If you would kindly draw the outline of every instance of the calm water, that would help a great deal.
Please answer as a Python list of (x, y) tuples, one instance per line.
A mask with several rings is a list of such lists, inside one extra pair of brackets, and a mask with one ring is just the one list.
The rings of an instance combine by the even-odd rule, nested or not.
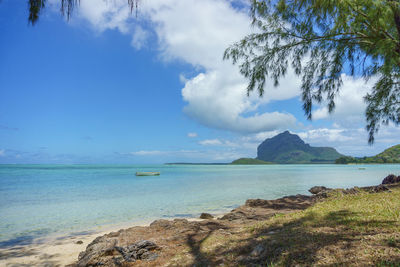
[[(0, 165), (0, 247), (25, 242), (35, 238), (57, 233), (67, 234), (79, 231), (93, 230), (100, 226), (125, 222), (137, 223), (164, 217), (192, 217), (204, 212), (214, 213), (229, 210), (250, 198), (262, 198), (271, 199), (293, 194), (307, 194), (310, 186), (321, 185), (332, 187), (343, 187), (362, 186), (379, 184), (384, 177), (390, 173), (400, 173), (400, 165), (344, 165), (285, 165), (239, 166), (220, 165), (216, 166), (150, 165), (141, 166), (95, 165)], [(133, 174), (137, 171), (161, 171), (161, 176), (149, 177), (137, 177)], [(366, 170), (359, 170), (363, 166)]]

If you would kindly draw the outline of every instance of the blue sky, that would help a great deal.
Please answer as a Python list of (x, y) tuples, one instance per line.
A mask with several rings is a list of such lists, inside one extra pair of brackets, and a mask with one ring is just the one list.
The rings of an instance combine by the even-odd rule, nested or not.
[(344, 84), (335, 114), (328, 116), (323, 106), (315, 108), (315, 121), (306, 121), (299, 100), (299, 78), (290, 72), (277, 89), (267, 83), (267, 94), (261, 99), (255, 95), (245, 96), (246, 81), (230, 63), (222, 61), (223, 50), (229, 45), (251, 31), (250, 21), (244, 6), (228, 0), (153, 0), (141, 1), (138, 17), (131, 16), (125, 0), (106, 1), (84, 0), (68, 23), (59, 13), (58, 0), (51, 0), (35, 27), (28, 25), (26, 1), (3, 0), (0, 6), (0, 163), (157, 163), (181, 161), (192, 162), (227, 162), (239, 157), (255, 157), (257, 145), (264, 139), (287, 129), (298, 134), (308, 143), (318, 146), (333, 146), (343, 153), (351, 155), (372, 155), (395, 143), (400, 131), (394, 125), (383, 128), (374, 147), (368, 146), (363, 118), (364, 104), (361, 97), (371, 88), (360, 79), (344, 75)]

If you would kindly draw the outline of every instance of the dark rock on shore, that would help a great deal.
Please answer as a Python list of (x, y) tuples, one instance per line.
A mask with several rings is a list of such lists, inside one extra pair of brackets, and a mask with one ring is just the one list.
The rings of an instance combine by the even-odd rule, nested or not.
[(383, 179), (382, 184), (391, 184), (400, 183), (400, 176), (396, 176), (393, 174), (391, 174), (389, 175)]
[(382, 185), (379, 185), (373, 188), (372, 191), (374, 193), (382, 192), (384, 191), (388, 191), (390, 192), (389, 188), (381, 184)]
[(125, 261), (129, 262), (133, 262), (140, 259), (141, 260), (153, 260), (157, 258), (159, 256), (155, 253), (151, 252), (152, 251), (158, 249), (158, 246), (153, 242), (146, 240), (142, 240), (131, 245), (123, 247), (120, 247), (116, 246), (115, 248), (122, 256)]
[(273, 200), (253, 199), (248, 199), (244, 205), (239, 207), (224, 215), (220, 220), (226, 220), (230, 221), (239, 220), (251, 220), (255, 221), (260, 220), (266, 220), (279, 213), (287, 213), (292, 212), (297, 210), (301, 210), (305, 209), (313, 204), (318, 199), (314, 196), (298, 195), (293, 196), (288, 196), (281, 198)]
[(285, 196), (285, 197), (273, 200), (254, 199), (250, 199), (246, 200), (245, 205), (251, 207), (258, 207), (274, 209), (278, 210), (287, 209), (304, 209), (310, 206), (310, 204), (314, 201), (313, 197), (297, 194), (299, 195), (289, 196)]
[(160, 249), (153, 241), (143, 240), (124, 246), (116, 245), (122, 241), (120, 238), (114, 238), (111, 232), (111, 234), (96, 238), (92, 243), (88, 245), (86, 251), (80, 253), (78, 262), (76, 266), (80, 267), (87, 266), (97, 266), (101, 265), (108, 266), (120, 266), (128, 262), (134, 262), (137, 260), (145, 260), (150, 261), (158, 258), (158, 254), (153, 251)]
[(215, 217), (211, 215), (212, 214), (206, 213), (201, 213), (200, 217), (198, 218), (203, 219), (212, 219)]
[(313, 187), (308, 190), (310, 193), (315, 195), (326, 191), (332, 190), (333, 189), (322, 186), (315, 186)]

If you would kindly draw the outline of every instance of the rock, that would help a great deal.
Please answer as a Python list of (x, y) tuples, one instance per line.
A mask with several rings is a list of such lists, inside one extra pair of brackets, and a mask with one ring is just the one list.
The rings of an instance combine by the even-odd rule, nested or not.
[(157, 228), (170, 228), (172, 224), (172, 222), (164, 219), (161, 219), (153, 221), (150, 225), (150, 227)]
[(354, 187), (352, 188), (343, 189), (339, 188), (341, 189), (336, 189), (337, 192), (340, 192), (346, 195), (348, 195), (357, 194), (361, 192), (361, 189), (358, 187)]
[(201, 219), (212, 219), (215, 217), (211, 215), (212, 214), (206, 213), (201, 213), (200, 218)]
[(316, 198), (320, 200), (328, 198), (329, 196), (328, 192), (330, 191), (323, 191), (321, 192), (317, 193), (319, 194), (314, 195)]
[(393, 174), (391, 174), (389, 175), (383, 179), (382, 184), (389, 184), (400, 183), (400, 176), (396, 176)]
[(333, 189), (322, 186), (315, 186), (313, 187), (308, 190), (310, 193), (315, 195), (326, 191), (332, 190)]
[(79, 255), (79, 260), (76, 266), (97, 266), (101, 265), (110, 266), (120, 266), (130, 262), (134, 262), (137, 260), (146, 260), (148, 261), (157, 259), (158, 255), (153, 251), (161, 249), (153, 242), (146, 240), (139, 241), (127, 246), (117, 246), (116, 242), (110, 242), (105, 236), (100, 238), (96, 238), (87, 248), (87, 250)]
[(142, 240), (142, 241), (137, 242), (129, 247), (129, 249), (135, 249), (135, 246), (138, 249), (142, 249), (153, 250), (158, 248), (158, 247), (154, 242), (146, 240)]
[(244, 219), (246, 218), (246, 214), (242, 213), (244, 212), (238, 211), (233, 211), (231, 212), (226, 214), (219, 219), (222, 220), (226, 220), (230, 221), (235, 220)]
[(386, 191), (391, 192), (387, 187), (381, 184), (382, 185), (375, 186), (372, 190), (372, 191), (370, 192), (375, 193)]
[(79, 240), (74, 243), (76, 244), (83, 244), (83, 241)]
[(302, 195), (298, 194), (299, 195), (290, 196), (286, 196), (278, 199), (272, 200), (254, 199), (250, 199), (246, 200), (245, 205), (246, 206), (253, 208), (260, 208), (280, 210), (285, 209), (304, 209), (311, 205), (312, 201), (313, 201), (313, 197), (311, 196)]
[(254, 257), (258, 257), (263, 253), (265, 249), (263, 248), (265, 247), (260, 244), (258, 245), (254, 248), (250, 254), (250, 256)]

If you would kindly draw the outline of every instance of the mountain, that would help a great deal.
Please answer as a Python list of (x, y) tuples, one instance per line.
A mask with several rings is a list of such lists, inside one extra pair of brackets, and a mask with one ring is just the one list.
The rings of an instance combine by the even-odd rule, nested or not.
[(377, 156), (369, 157), (357, 158), (353, 157), (345, 156), (338, 158), (336, 161), (337, 164), (361, 163), (400, 163), (400, 144), (391, 147), (376, 155)]
[(248, 158), (241, 158), (236, 160), (235, 160), (230, 164), (243, 165), (259, 165), (268, 164), (272, 164), (274, 163), (263, 161), (258, 159)]
[(257, 151), (257, 157), (256, 159), (269, 162), (288, 164), (313, 163), (334, 163), (336, 159), (340, 158), (342, 155), (337, 152), (334, 148), (328, 147), (313, 147), (303, 141), (298, 135), (292, 134), (288, 131), (286, 131), (271, 138), (267, 139), (258, 146)]

